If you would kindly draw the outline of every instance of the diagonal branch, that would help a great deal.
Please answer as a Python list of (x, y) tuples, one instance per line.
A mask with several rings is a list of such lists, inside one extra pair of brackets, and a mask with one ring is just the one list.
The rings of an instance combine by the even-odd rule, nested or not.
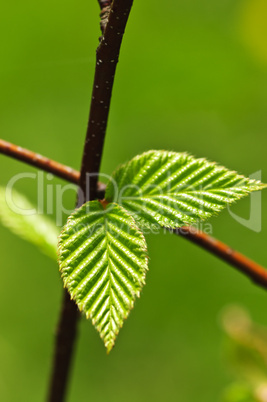
[(244, 274), (248, 277), (255, 283), (267, 290), (267, 270), (260, 265), (245, 256), (222, 242), (208, 235), (201, 231), (199, 231), (192, 227), (183, 227), (172, 231), (172, 232), (179, 235), (203, 248), (221, 259), (234, 267), (239, 271)]
[[(70, 167), (57, 162), (39, 154), (11, 143), (4, 140), (0, 139), (0, 154), (3, 154), (43, 170), (77, 185), (79, 184), (80, 172)], [(103, 198), (104, 196), (105, 185), (99, 181), (97, 184), (98, 198)]]
[(25, 162), (30, 165), (41, 169), (45, 171), (53, 174), (57, 176), (75, 184), (78, 184), (79, 176), (79, 172), (69, 167), (52, 160), (39, 154), (11, 143), (4, 140), (0, 139), (0, 153), (13, 157), (15, 159)]

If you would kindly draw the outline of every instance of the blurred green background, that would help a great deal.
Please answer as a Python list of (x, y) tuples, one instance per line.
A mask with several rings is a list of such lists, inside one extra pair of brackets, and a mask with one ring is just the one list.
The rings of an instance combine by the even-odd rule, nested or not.
[[(163, 3), (135, 0), (123, 43), (114, 89), (101, 172), (111, 173), (116, 166), (137, 154), (150, 149), (164, 149), (188, 152), (200, 157), (204, 156), (247, 175), (262, 169), (262, 180), (267, 182), (266, 148), (267, 144), (267, 0), (226, 0), (219, 2), (208, 0), (167, 0)], [(225, 305), (234, 302), (244, 305), (258, 323), (267, 324), (266, 310), (267, 294), (230, 267), (187, 241), (170, 235), (162, 234), (148, 237), (150, 269), (142, 296), (120, 333), (115, 349), (107, 357), (103, 344), (90, 322), (82, 319), (70, 385), (68, 402), (106, 401), (115, 402), (155, 401), (208, 402), (220, 401), (221, 392), (232, 378), (225, 368), (221, 345), (223, 337), (217, 318)], [(97, 1), (48, 0), (44, 3), (26, 0), (1, 3), (0, 34), (2, 41), (0, 49), (0, 137), (79, 169), (87, 121), (94, 69), (95, 51), (100, 34)], [(50, 373), (54, 334), (61, 300), (62, 288), (57, 266), (27, 243), (17, 238), (6, 229), (0, 226), (1, 245), (0, 316), (0, 400), (7, 402), (43, 402)], [(267, 265), (266, 247), (267, 231), (267, 192), (263, 192), (262, 229), (259, 234), (237, 223), (227, 211), (211, 221), (214, 235), (263, 265)], [(0, 184), (5, 185), (17, 173), (37, 170), (0, 155)], [(26, 179), (18, 182), (15, 188), (24, 193), (32, 202), (37, 203), (37, 181)], [(246, 219), (249, 214), (249, 200), (245, 200), (232, 207), (233, 211)], [(69, 190), (64, 193), (64, 207), (72, 208), (75, 201), (75, 191)], [(54, 179), (55, 186), (64, 182)], [(45, 179), (45, 184), (51, 184), (51, 180)]]

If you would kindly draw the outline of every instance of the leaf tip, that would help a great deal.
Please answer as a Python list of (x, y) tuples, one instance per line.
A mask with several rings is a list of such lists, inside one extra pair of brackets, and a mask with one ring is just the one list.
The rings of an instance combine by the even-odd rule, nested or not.
[(109, 341), (105, 343), (106, 351), (106, 352), (108, 356), (115, 345), (115, 341), (114, 340), (110, 340), (112, 341)]

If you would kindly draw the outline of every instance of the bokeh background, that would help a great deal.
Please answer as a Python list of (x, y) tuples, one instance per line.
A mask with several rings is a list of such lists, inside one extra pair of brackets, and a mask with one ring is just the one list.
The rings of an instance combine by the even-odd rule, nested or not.
[[(267, 144), (267, 4), (265, 0), (199, 0), (154, 2), (135, 0), (123, 44), (114, 89), (101, 172), (111, 173), (117, 165), (148, 149), (164, 149), (188, 152), (200, 157), (204, 156), (247, 175), (262, 169), (262, 180), (267, 182), (266, 148)], [(222, 346), (223, 337), (218, 318), (225, 305), (235, 302), (243, 305), (259, 323), (266, 324), (267, 294), (229, 266), (183, 239), (163, 234), (148, 237), (150, 264), (146, 288), (120, 333), (115, 349), (107, 356), (101, 340), (90, 322), (81, 321), (68, 398), (69, 402), (105, 401), (118, 402), (154, 401), (219, 402), (222, 391), (232, 378), (226, 367)], [(79, 169), (87, 121), (94, 69), (95, 52), (100, 34), (97, 1), (79, 0), (75, 2), (67, 0), (39, 2), (26, 0), (1, 3), (0, 34), (2, 39), (0, 50), (0, 137)], [(29, 244), (17, 238), (6, 229), (0, 226), (1, 277), (0, 282), (0, 400), (7, 402), (40, 402), (44, 400), (51, 366), (53, 339), (61, 300), (62, 288), (57, 265)], [(262, 264), (267, 265), (266, 245), (267, 233), (267, 192), (263, 193), (262, 230), (258, 234), (241, 225), (226, 211), (211, 221), (214, 235)], [(5, 185), (18, 172), (37, 172), (32, 168), (0, 155), (0, 185)], [(36, 180), (25, 179), (18, 182), (15, 188), (23, 193), (35, 204), (38, 198)], [(249, 217), (249, 200), (243, 200), (231, 209), (243, 218)], [(75, 192), (70, 190), (64, 193), (64, 206), (71, 209), (75, 202)], [(58, 185), (64, 182), (55, 178), (52, 183)], [(44, 186), (52, 181), (45, 178)], [(52, 217), (57, 215), (54, 207)]]

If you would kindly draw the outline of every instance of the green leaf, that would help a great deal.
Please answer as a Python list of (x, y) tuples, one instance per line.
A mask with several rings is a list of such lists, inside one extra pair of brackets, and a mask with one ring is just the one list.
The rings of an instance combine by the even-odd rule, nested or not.
[(13, 189), (12, 192), (12, 204), (8, 206), (6, 199), (6, 190), (4, 187), (0, 187), (0, 220), (3, 225), (10, 229), (13, 233), (37, 246), (40, 250), (51, 258), (55, 260), (57, 259), (57, 240), (59, 233), (59, 231), (54, 222), (49, 219), (45, 216), (37, 213), (31, 215), (18, 213), (14, 210), (13, 206), (19, 207), (21, 211), (27, 211), (32, 210), (35, 208), (26, 197)]
[(84, 312), (87, 318), (91, 318), (93, 323), (104, 342), (108, 352), (112, 349), (118, 332), (134, 303), (135, 297), (139, 296), (141, 288), (144, 284), (147, 267), (146, 242), (142, 234), (138, 229), (132, 217), (121, 207), (115, 204), (109, 204), (106, 210), (99, 201), (92, 201), (85, 204), (74, 212), (69, 218), (59, 238), (59, 261), (61, 274), (65, 285), (69, 291), (71, 296), (76, 302), (80, 310)]
[(163, 151), (150, 151), (136, 157), (116, 170), (107, 186), (105, 198), (109, 202), (117, 202), (131, 213), (140, 226), (150, 227), (154, 224), (166, 227), (175, 228), (194, 223), (199, 220), (207, 219), (230, 204), (253, 191), (259, 190), (267, 186), (257, 181), (246, 178), (234, 172), (203, 159), (196, 159), (185, 153), (179, 153)]

